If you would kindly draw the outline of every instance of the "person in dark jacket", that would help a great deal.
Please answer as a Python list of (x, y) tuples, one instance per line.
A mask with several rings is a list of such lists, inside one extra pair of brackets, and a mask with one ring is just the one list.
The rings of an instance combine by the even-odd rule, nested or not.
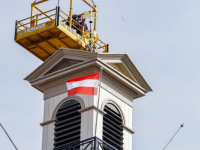
[(86, 19), (84, 19), (86, 18), (82, 19), (82, 27), (83, 25), (85, 29), (88, 30), (87, 24), (85, 22)]
[[(74, 24), (74, 21), (73, 20), (77, 21), (78, 15), (77, 14), (73, 14), (72, 17), (72, 24)], [(69, 25), (69, 22), (68, 22), (70, 19), (68, 16), (68, 21), (67, 20), (66, 25), (70, 26)], [(74, 28), (74, 27), (73, 26), (73, 28)]]
[[(87, 24), (85, 22), (86, 19), (84, 17), (84, 20), (80, 14), (77, 19), (77, 21), (81, 26), (77, 25), (79, 26), (77, 26), (81, 31), (81, 27), (82, 25), (84, 27), (84, 31), (83, 31), (84, 33), (87, 29), (88, 30)], [(80, 31), (78, 29), (77, 33), (80, 34), (82, 32)]]

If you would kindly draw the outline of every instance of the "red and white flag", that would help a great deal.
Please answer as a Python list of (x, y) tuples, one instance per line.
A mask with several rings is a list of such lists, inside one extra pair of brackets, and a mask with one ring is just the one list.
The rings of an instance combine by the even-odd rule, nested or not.
[(66, 83), (68, 90), (68, 97), (76, 94), (82, 94), (91, 95), (95, 95), (97, 94), (97, 90), (98, 86), (100, 73), (99, 72), (94, 74), (89, 75), (76, 78), (71, 79), (66, 81)]

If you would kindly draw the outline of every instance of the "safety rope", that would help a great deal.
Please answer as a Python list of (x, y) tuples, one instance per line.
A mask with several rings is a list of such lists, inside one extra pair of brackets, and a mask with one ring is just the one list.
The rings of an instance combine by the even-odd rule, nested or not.
[(96, 7), (96, 6), (93, 0), (91, 0), (93, 4), (94, 7)]
[(58, 1), (58, 7), (59, 5), (59, 0)]

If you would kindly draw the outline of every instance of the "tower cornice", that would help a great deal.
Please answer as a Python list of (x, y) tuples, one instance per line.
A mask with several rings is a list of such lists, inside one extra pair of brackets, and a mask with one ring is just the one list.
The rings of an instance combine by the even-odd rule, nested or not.
[[(52, 56), (25, 78), (25, 80), (29, 81), (33, 87), (44, 93), (46, 89), (49, 89), (56, 86), (61, 85), (63, 90), (58, 91), (63, 92), (67, 91), (65, 84), (65, 81), (71, 78), (87, 75), (96, 72), (98, 72), (100, 67), (104, 67), (103, 76), (104, 81), (115, 86), (125, 92), (130, 98), (128, 99), (134, 99), (143, 96), (148, 92), (152, 90), (144, 79), (128, 56), (128, 55), (123, 53), (119, 54), (120, 53), (114, 54), (107, 54), (109, 53), (104, 54), (92, 53), (87, 51), (83, 51), (68, 49), (61, 49)], [(69, 66), (61, 68), (58, 70), (53, 69), (59, 65), (63, 66), (61, 62), (65, 63), (66, 66), (67, 62)], [(118, 64), (120, 68), (115, 68)]]

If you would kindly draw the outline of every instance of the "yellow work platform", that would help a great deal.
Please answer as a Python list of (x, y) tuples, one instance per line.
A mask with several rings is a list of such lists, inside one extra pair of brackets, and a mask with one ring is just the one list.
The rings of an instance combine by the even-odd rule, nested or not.
[[(83, 26), (79, 25), (76, 21), (72, 19), (72, 15), (71, 13), (71, 18), (70, 20), (70, 15), (67, 15), (64, 11), (60, 10), (60, 7), (57, 7), (54, 9), (44, 12), (37, 7), (38, 2), (32, 4), (33, 8), (34, 7), (41, 12), (40, 14), (32, 15), (31, 17), (18, 21), (16, 21), (15, 36), (15, 41), (30, 52), (43, 61), (47, 59), (53, 54), (60, 48), (62, 47), (67, 48), (71, 48), (81, 50), (85, 50), (86, 44), (85, 40), (83, 39), (83, 35), (85, 30)], [(103, 42), (99, 39), (98, 40), (96, 44), (97, 50), (101, 52), (107, 52), (108, 50), (108, 45)], [(75, 31), (79, 30), (80, 34), (79, 34)], [(45, 17), (41, 18), (42, 14)], [(52, 16), (56, 18), (54, 20)]]

